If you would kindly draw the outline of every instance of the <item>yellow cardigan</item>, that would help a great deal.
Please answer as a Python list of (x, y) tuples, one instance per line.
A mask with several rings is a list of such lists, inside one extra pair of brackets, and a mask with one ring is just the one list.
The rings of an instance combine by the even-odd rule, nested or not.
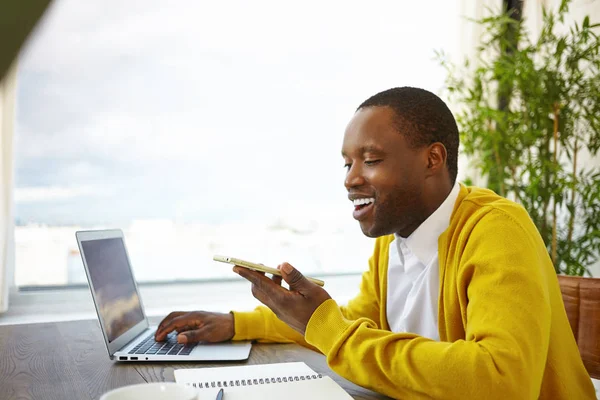
[(235, 312), (235, 340), (255, 339), (276, 342), (297, 342), (326, 354), (328, 365), (340, 375), (355, 383), (395, 398), (414, 399), (595, 399), (594, 388), (583, 364), (566, 315), (556, 275), (544, 243), (526, 211), (520, 206), (503, 198), (488, 190), (462, 186), (452, 214), (449, 227), (438, 239), (440, 278), (438, 318), (440, 341), (435, 341), (410, 333), (391, 333), (387, 322), (386, 309), (388, 249), (394, 235), (377, 238), (368, 271), (364, 273), (359, 294), (345, 306), (338, 306), (334, 300), (325, 301), (311, 317), (304, 337), (284, 324), (265, 306), (250, 312)]

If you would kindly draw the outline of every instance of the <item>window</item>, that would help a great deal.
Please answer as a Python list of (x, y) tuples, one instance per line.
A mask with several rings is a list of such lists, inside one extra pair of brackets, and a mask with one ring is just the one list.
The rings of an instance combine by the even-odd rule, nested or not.
[(351, 215), (352, 209), (343, 185), (344, 171), (340, 150), (344, 130), (356, 107), (370, 95), (393, 86), (420, 86), (436, 92), (442, 87), (445, 74), (434, 59), (434, 49), (448, 49), (453, 39), (454, 3), (446, 1), (400, 2), (394, 0), (373, 2), (192, 1), (83, 2), (76, 0), (56, 0), (21, 55), (17, 98), (16, 163), (16, 285), (67, 285), (86, 281), (74, 234), (77, 229), (123, 228), (138, 281), (229, 278), (230, 268), (212, 261), (212, 254), (225, 254), (274, 266), (286, 260), (308, 274), (358, 273), (366, 267), (374, 241), (364, 237)]

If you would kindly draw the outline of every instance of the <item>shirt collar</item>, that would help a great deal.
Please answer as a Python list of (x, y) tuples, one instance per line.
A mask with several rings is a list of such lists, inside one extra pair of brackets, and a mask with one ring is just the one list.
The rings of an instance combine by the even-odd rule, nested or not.
[(438, 250), (438, 238), (449, 226), (451, 215), (460, 190), (460, 184), (456, 181), (450, 193), (441, 205), (407, 238), (403, 238), (396, 234), (395, 236), (399, 243), (403, 241), (409, 249), (419, 260), (423, 265), (427, 266)]

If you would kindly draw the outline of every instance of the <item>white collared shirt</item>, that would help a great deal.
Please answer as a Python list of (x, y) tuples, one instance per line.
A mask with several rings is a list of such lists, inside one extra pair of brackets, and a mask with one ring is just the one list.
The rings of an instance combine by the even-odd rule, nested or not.
[(390, 243), (387, 279), (387, 319), (391, 332), (410, 332), (435, 340), (439, 340), (438, 316), (439, 276), (438, 247), (438, 238), (449, 226), (450, 218), (461, 186), (456, 182), (449, 195), (433, 214), (428, 217), (407, 239), (396, 235), (394, 240)]

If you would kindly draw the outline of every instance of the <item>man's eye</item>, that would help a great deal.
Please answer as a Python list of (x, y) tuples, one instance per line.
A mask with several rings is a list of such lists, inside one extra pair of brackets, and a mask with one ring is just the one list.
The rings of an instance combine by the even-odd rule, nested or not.
[(345, 169), (348, 170), (349, 170), (352, 164), (348, 163), (347, 162), (344, 166)]
[(376, 160), (366, 160), (363, 162), (367, 165), (375, 165), (381, 162), (383, 160), (378, 159)]

